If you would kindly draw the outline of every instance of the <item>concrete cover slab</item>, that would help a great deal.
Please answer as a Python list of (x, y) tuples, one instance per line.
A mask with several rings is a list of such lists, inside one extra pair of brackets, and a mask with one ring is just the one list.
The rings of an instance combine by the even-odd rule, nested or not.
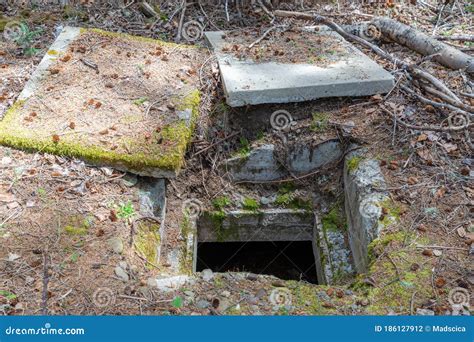
[(0, 124), (0, 144), (23, 149), (39, 151), (79, 158), (96, 165), (104, 165), (145, 176), (162, 177), (174, 177), (184, 162), (184, 155), (198, 114), (199, 96), (197, 71), (206, 57), (202, 49), (173, 44), (151, 39), (90, 29), (66, 27), (51, 47), (25, 87), (18, 100), (6, 113)]
[(238, 58), (226, 49), (225, 33), (221, 31), (206, 32), (205, 37), (214, 50), (217, 56), (228, 104), (233, 107), (270, 103), (282, 103), (306, 101), (320, 98), (346, 96), (363, 96), (389, 92), (393, 85), (393, 76), (351, 44), (345, 40), (338, 34), (324, 27), (320, 27), (313, 33), (336, 40), (341, 44), (343, 58), (328, 57), (330, 62), (320, 66), (313, 64), (300, 64), (266, 62), (258, 63), (248, 59)]

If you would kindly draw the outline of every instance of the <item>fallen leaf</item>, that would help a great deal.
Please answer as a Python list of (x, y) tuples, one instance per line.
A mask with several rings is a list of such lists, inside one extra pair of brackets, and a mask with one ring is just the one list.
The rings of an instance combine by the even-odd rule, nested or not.
[(456, 230), (458, 235), (462, 238), (466, 237), (467, 233), (464, 227), (460, 227)]
[(16, 200), (15, 196), (11, 194), (5, 193), (7, 194), (1, 194), (0, 192), (0, 202), (7, 202), (5, 203), (14, 202)]
[(426, 250), (423, 250), (422, 254), (426, 256), (433, 256), (433, 251), (428, 249), (424, 249)]
[(436, 279), (435, 282), (434, 281), (436, 287), (441, 288), (445, 286), (446, 284), (446, 280), (442, 277), (440, 277)]
[(420, 134), (417, 139), (418, 142), (426, 141), (428, 138), (428, 136), (427, 135), (423, 133), (424, 134)]
[(59, 135), (56, 134), (52, 136), (52, 139), (54, 143), (58, 143), (60, 140), (60, 139)]
[(456, 144), (449, 143), (446, 143), (442, 144), (442, 145), (448, 153), (452, 152), (457, 150), (458, 148)]
[(442, 187), (436, 191), (434, 197), (436, 199), (440, 199), (440, 198), (444, 197), (444, 196), (446, 192), (446, 188), (444, 187)]

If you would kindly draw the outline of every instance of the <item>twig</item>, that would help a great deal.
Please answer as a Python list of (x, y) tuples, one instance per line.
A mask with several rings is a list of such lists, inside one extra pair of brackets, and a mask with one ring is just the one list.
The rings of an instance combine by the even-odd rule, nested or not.
[(183, 2), (183, 6), (179, 23), (177, 35), (175, 41), (178, 42), (181, 40), (182, 29), (183, 27), (185, 16), (186, 11), (187, 7), (187, 0), (184, 0)]
[(437, 36), (433, 37), (436, 38), (438, 40), (453, 40), (469, 42), (474, 42), (474, 35), (453, 35), (451, 36)]
[(97, 72), (95, 73), (99, 73), (99, 70), (98, 65), (88, 60), (82, 58), (78, 59), (86, 66), (90, 68), (91, 68)]
[(466, 248), (454, 247), (447, 246), (431, 245), (417, 245), (416, 248), (423, 249), (439, 249), (456, 250), (464, 251), (468, 251), (470, 250)]
[(271, 32), (278, 26), (274, 25), (265, 31), (261, 37), (260, 37), (248, 46), (249, 49), (252, 49), (255, 45), (259, 43)]
[(241, 133), (239, 130), (238, 132), (234, 132), (233, 134), (227, 136), (212, 144), (203, 149), (202, 149), (194, 154), (193, 157), (197, 156), (210, 149), (222, 143), (227, 140), (232, 138)]
[(383, 106), (381, 105), (380, 107), (383, 111), (391, 116), (396, 122), (398, 124), (406, 128), (411, 129), (422, 131), (428, 131), (445, 132), (462, 131), (468, 128), (474, 124), (468, 124), (463, 126), (455, 127), (449, 127), (427, 126), (423, 126), (413, 125), (405, 123), (396, 117), (396, 115)]
[(42, 315), (48, 315), (48, 306), (47, 308), (48, 296), (49, 272), (49, 258), (48, 251), (45, 251), (43, 255), (43, 279), (42, 300)]

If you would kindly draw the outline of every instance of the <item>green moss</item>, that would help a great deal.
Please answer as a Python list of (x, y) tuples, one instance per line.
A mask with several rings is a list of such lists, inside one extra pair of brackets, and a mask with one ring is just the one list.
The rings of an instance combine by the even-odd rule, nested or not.
[(358, 169), (359, 166), (361, 161), (363, 160), (363, 158), (359, 156), (354, 156), (350, 158), (349, 158), (347, 162), (347, 167), (349, 172), (353, 172)]
[(260, 207), (260, 203), (256, 200), (252, 198), (246, 197), (248, 198), (244, 198), (242, 202), (243, 208), (246, 210), (253, 211), (257, 211)]
[(250, 155), (251, 149), (249, 141), (246, 138), (242, 137), (240, 139), (240, 147), (238, 151), (237, 150), (236, 155), (242, 157), (246, 157)]
[(391, 199), (387, 198), (386, 200), (379, 203), (380, 207), (384, 209), (384, 213), (379, 222), (383, 225), (381, 226), (386, 227), (391, 224), (400, 221), (401, 212), (402, 212), (401, 208), (394, 202)]
[(216, 210), (221, 210), (231, 205), (231, 201), (229, 197), (225, 196), (222, 196), (217, 198), (212, 201), (212, 204)]
[(331, 231), (342, 231), (347, 228), (347, 224), (344, 215), (342, 206), (338, 205), (331, 209), (328, 213), (322, 216), (321, 221), (324, 232)]
[(178, 120), (163, 128), (161, 134), (164, 143), (157, 145), (150, 145), (145, 137), (129, 142), (124, 138), (123, 143), (127, 144), (130, 153), (111, 151), (95, 145), (90, 146), (82, 139), (78, 139), (78, 135), (71, 137), (61, 137), (58, 142), (54, 142), (51, 136), (45, 136), (38, 132), (34, 132), (24, 128), (15, 121), (20, 114), (25, 101), (17, 101), (6, 113), (4, 118), (0, 123), (0, 144), (26, 150), (37, 150), (48, 153), (83, 159), (93, 164), (102, 165), (109, 165), (138, 171), (149, 168), (156, 168), (164, 170), (173, 171), (180, 169), (184, 162), (184, 155), (193, 132), (198, 114), (199, 109), (200, 95), (199, 91), (195, 90), (182, 98), (175, 98), (178, 110), (191, 108), (192, 112), (189, 124), (184, 120)]
[(81, 216), (77, 215), (76, 216), (72, 216), (67, 219), (67, 222), (63, 229), (66, 234), (73, 236), (83, 236), (87, 235), (93, 219), (91, 217), (87, 217), (85, 218)]
[(312, 120), (311, 124), (310, 129), (315, 132), (322, 132), (326, 130), (327, 130), (329, 123), (328, 115), (325, 113), (316, 112), (312, 114)]
[(151, 263), (155, 263), (157, 259), (157, 253), (161, 240), (160, 234), (159, 233), (160, 225), (156, 223), (153, 223), (142, 221), (141, 220), (137, 226), (137, 230), (134, 242), (134, 245), (137, 251)]

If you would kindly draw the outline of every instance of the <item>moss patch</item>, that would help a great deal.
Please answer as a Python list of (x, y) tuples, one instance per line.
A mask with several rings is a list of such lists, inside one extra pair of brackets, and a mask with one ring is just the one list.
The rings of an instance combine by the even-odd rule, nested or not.
[[(137, 226), (137, 230), (135, 238), (134, 245), (137, 251), (151, 263), (155, 263), (157, 259), (157, 253), (161, 240), (160, 234), (159, 233), (160, 225), (152, 222), (140, 221)], [(146, 265), (150, 267), (152, 265)]]
[(415, 307), (422, 303), (433, 296), (431, 285), (431, 264), (425, 262), (421, 262), (418, 251), (416, 249), (416, 243), (429, 244), (428, 240), (418, 238), (415, 234), (403, 232), (394, 232), (383, 236), (373, 241), (369, 246), (369, 254), (371, 261), (369, 272), (372, 278), (377, 279), (378, 283), (376, 287), (368, 288), (368, 297), (370, 305), (367, 309), (368, 313), (377, 315), (386, 314), (391, 311), (403, 314), (409, 314), (410, 306), (413, 299)]
[(88, 234), (90, 226), (91, 226), (93, 219), (90, 217), (83, 217), (79, 215), (75, 215), (77, 216), (72, 216), (68, 218), (67, 217), (66, 223), (63, 228), (64, 232), (69, 235), (72, 236), (84, 236)]
[(342, 206), (338, 206), (340, 205), (334, 207), (326, 214), (322, 216), (321, 221), (324, 232), (331, 231), (343, 231), (347, 229), (347, 225)]
[(159, 145), (151, 145), (144, 136), (142, 141), (138, 140), (130, 143), (123, 139), (123, 143), (128, 145), (129, 153), (121, 153), (98, 146), (88, 144), (82, 139), (78, 139), (77, 135), (73, 137), (64, 137), (55, 142), (50, 135), (46, 136), (36, 131), (31, 131), (21, 125), (21, 110), (24, 105), (24, 101), (18, 101), (7, 111), (4, 118), (0, 123), (0, 144), (20, 149), (41, 151), (58, 155), (83, 159), (93, 164), (102, 165), (109, 165), (139, 171), (149, 168), (153, 168), (171, 171), (176, 171), (183, 165), (185, 153), (193, 132), (199, 109), (200, 93), (196, 90), (179, 101), (180, 108), (192, 108), (191, 122), (187, 123), (183, 120), (179, 120), (164, 127), (161, 133), (163, 144)]
[(353, 172), (358, 169), (359, 166), (361, 161), (363, 160), (363, 158), (359, 156), (353, 156), (347, 160), (347, 167), (349, 172)]
[(242, 205), (245, 210), (253, 211), (257, 211), (260, 207), (260, 203), (256, 200), (252, 198), (246, 197), (248, 198), (244, 198), (242, 202)]

